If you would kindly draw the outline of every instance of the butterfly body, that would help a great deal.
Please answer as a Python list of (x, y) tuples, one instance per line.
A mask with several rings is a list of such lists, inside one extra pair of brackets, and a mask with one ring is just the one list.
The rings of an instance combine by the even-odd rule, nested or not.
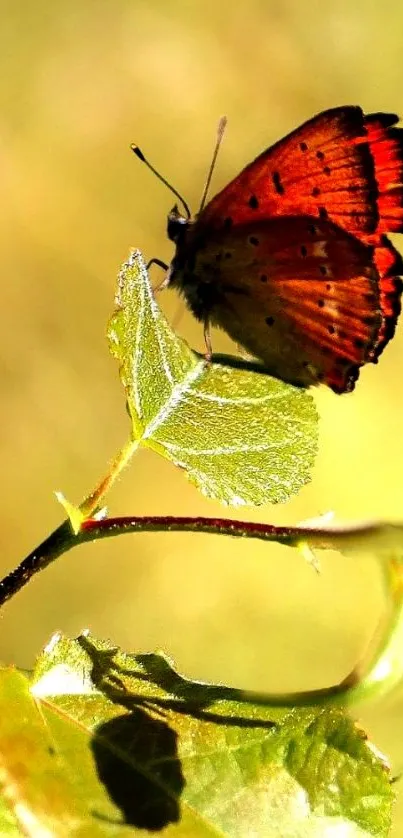
[(235, 341), (263, 362), (271, 373), (294, 384), (306, 386), (323, 382), (339, 393), (352, 390), (362, 365), (376, 360), (392, 336), (400, 309), (402, 260), (385, 233), (403, 231), (403, 132), (393, 127), (398, 117), (385, 114), (365, 116), (360, 108), (347, 105), (318, 115), (262, 154), (248, 166), (194, 218), (185, 218), (174, 208), (168, 217), (168, 235), (176, 243), (176, 252), (168, 273), (167, 284), (180, 290), (193, 314), (207, 326), (215, 325), (225, 330)]

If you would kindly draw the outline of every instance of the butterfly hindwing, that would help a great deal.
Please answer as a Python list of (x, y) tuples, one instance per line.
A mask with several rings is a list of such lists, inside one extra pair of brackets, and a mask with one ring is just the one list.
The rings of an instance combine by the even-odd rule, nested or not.
[(229, 242), (225, 235), (211, 231), (207, 243), (195, 256), (193, 267), (197, 290), (202, 289), (203, 301), (209, 310), (208, 319), (221, 328), (250, 352), (262, 360), (272, 374), (301, 385), (325, 382), (338, 393), (352, 388), (360, 366), (368, 360), (381, 325), (379, 302), (378, 274), (373, 262), (373, 250), (331, 223), (304, 216), (274, 219), (236, 228)]
[(385, 235), (381, 235), (376, 241), (374, 248), (374, 260), (379, 276), (380, 306), (382, 318), (382, 323), (370, 357), (371, 361), (376, 362), (385, 347), (394, 335), (398, 318), (401, 310), (402, 279), (400, 278), (403, 274), (403, 261), (401, 256)]

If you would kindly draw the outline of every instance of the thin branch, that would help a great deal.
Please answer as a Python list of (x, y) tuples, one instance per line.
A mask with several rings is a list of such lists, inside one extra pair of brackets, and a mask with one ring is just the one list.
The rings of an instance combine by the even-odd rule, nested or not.
[(220, 518), (177, 516), (133, 516), (103, 519), (99, 521), (92, 519), (84, 522), (79, 532), (75, 534), (68, 519), (64, 522), (37, 547), (13, 570), (0, 581), (0, 607), (30, 581), (35, 574), (44, 569), (61, 555), (74, 547), (87, 542), (119, 535), (140, 532), (171, 532), (175, 531), (192, 532), (248, 538), (277, 542), (284, 545), (295, 546), (308, 542), (311, 547), (334, 549), (336, 540), (338, 550), (343, 542), (350, 543), (378, 536), (388, 525), (368, 524), (342, 529), (317, 529), (305, 527), (277, 527), (273, 525)]

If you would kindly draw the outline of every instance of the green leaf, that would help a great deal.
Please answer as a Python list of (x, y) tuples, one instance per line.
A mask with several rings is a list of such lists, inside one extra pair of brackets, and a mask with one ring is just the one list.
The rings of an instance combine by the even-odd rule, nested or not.
[(386, 770), (353, 722), (338, 709), (275, 710), (236, 700), (237, 690), (189, 682), (178, 675), (163, 655), (128, 656), (85, 634), (73, 642), (56, 634), (38, 661), (30, 689), (27, 678), (13, 670), (0, 670), (0, 759), (3, 800), (25, 836), (127, 836), (162, 832), (166, 838), (261, 838), (323, 838), (328, 835), (387, 836), (390, 826), (392, 794)]
[(312, 397), (308, 392), (271, 378), (258, 365), (229, 359), (226, 364), (206, 361), (194, 352), (172, 330), (155, 301), (141, 255), (136, 250), (121, 270), (116, 300), (117, 309), (109, 324), (108, 337), (112, 353), (119, 360), (121, 378), (125, 388), (132, 422), (133, 440), (152, 448), (185, 469), (190, 479), (205, 495), (233, 505), (284, 502), (308, 481), (317, 450), (317, 416)]
[(21, 832), (18, 826), (18, 823), (7, 803), (6, 799), (0, 794), (0, 835), (6, 838), (18, 838), (21, 836)]
[[(29, 683), (25, 676), (10, 668), (0, 671), (0, 771), (3, 801), (10, 809), (9, 814), (4, 808), (0, 818), (0, 822), (7, 822), (7, 815), (13, 816), (21, 831), (17, 834), (32, 836), (76, 836), (92, 835), (96, 838), (104, 834), (94, 821), (94, 831), (81, 832), (81, 827), (88, 819), (88, 804), (91, 799), (86, 793), (90, 791), (88, 772), (95, 781), (95, 772), (83, 747), (74, 748), (74, 740), (80, 738), (72, 725), (67, 725), (63, 719), (53, 720), (58, 724), (61, 736), (47, 722), (47, 716), (53, 712), (45, 700), (37, 704), (29, 689)], [(83, 760), (90, 764), (89, 771), (81, 768)]]

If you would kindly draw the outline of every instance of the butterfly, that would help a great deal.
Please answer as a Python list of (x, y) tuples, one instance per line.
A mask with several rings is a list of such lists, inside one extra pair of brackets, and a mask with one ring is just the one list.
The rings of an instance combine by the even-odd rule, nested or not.
[[(393, 335), (401, 306), (403, 260), (386, 234), (403, 232), (403, 129), (397, 128), (398, 116), (386, 113), (364, 114), (359, 106), (344, 106), (321, 112), (262, 153), (204, 207), (193, 218), (185, 201), (171, 188), (184, 205), (185, 215), (175, 206), (168, 215), (167, 236), (176, 244), (176, 251), (163, 284), (178, 290), (197, 319), (204, 323), (208, 352), (210, 356), (209, 328), (216, 325), (259, 360), (272, 375), (296, 385), (306, 386), (323, 383), (339, 394), (352, 391), (363, 364), (376, 362)], [(145, 159), (136, 147), (132, 149)]]

